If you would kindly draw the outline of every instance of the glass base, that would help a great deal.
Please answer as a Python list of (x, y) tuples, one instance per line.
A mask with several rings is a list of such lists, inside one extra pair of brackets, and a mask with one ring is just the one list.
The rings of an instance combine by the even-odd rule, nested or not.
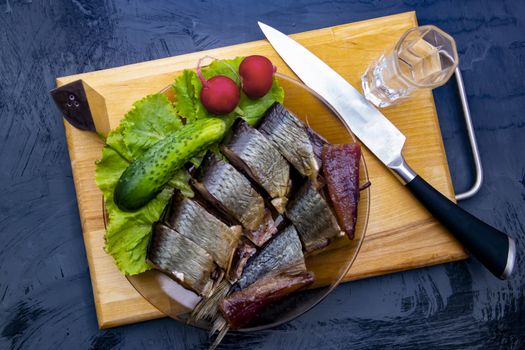
[(397, 103), (397, 101), (385, 101), (375, 95), (372, 91), (368, 82), (367, 75), (366, 71), (361, 80), (363, 92), (363, 93), (366, 99), (377, 107), (382, 108), (390, 106)]
[(392, 59), (392, 55), (383, 55), (373, 62), (372, 62), (361, 78), (362, 86), (365, 97), (368, 100), (378, 107), (382, 108), (396, 104), (408, 97), (413, 88), (406, 83), (396, 72)]

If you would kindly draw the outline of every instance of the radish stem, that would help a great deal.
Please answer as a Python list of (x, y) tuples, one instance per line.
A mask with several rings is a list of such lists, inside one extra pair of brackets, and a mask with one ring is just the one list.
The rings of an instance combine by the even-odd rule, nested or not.
[(201, 70), (201, 64), (202, 60), (210, 56), (205, 56), (205, 57), (200, 58), (198, 62), (196, 71), (199, 78), (202, 83), (203, 87), (208, 87), (208, 82), (203, 76)]
[(242, 80), (238, 73), (237, 72), (229, 63), (224, 60), (219, 60), (219, 61), (227, 66), (233, 73), (237, 79), (238, 80), (237, 83), (242, 86)]
[(235, 112), (241, 116), (245, 116), (245, 114), (243, 110), (238, 106), (234, 109), (234, 113)]

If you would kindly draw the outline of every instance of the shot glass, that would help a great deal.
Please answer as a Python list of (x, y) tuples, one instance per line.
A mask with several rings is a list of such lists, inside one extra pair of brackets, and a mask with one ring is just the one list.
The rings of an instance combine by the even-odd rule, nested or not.
[(458, 56), (455, 42), (452, 37), (440, 29), (432, 25), (428, 25), (410, 29), (406, 31), (394, 47), (389, 49), (369, 66), (361, 78), (364, 94), (367, 99), (378, 107), (386, 107), (407, 99), (413, 91), (420, 89), (433, 89), (446, 83), (453, 73), (458, 63)]

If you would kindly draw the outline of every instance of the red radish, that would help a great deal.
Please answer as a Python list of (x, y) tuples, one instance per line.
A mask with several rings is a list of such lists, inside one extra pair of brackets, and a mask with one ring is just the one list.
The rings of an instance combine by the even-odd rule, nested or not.
[(239, 69), (239, 74), (241, 78), (241, 85), (243, 90), (247, 96), (253, 99), (263, 97), (271, 88), (274, 74), (276, 69), (268, 58), (258, 55), (253, 55), (245, 58), (241, 63)]
[(197, 67), (197, 73), (203, 85), (200, 95), (201, 101), (206, 109), (212, 114), (219, 115), (230, 113), (237, 107), (240, 99), (240, 92), (236, 83), (228, 77), (223, 75), (214, 76), (208, 80), (204, 79), (200, 69), (200, 60)]

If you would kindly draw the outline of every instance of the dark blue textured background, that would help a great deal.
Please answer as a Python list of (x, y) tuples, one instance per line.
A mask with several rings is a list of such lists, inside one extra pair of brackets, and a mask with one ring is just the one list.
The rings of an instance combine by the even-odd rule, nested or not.
[[(379, 1), (210, 1), (66, 0), (0, 0), (0, 349), (183, 349), (199, 349), (208, 346), (206, 333), (167, 319), (153, 321), (102, 331), (98, 330), (62, 120), (47, 92), (54, 87), (54, 77), (95, 70), (254, 40), (263, 38), (255, 23), (258, 19), (289, 33), (324, 27), (416, 9), (419, 24), (435, 24), (454, 36), (458, 44), (461, 62), (486, 176), (482, 191), (472, 199), (461, 202), (461, 206), (518, 239), (518, 267), (510, 281), (497, 281), (474, 260), (421, 269), (342, 285), (324, 302), (303, 317), (275, 329), (251, 334), (231, 334), (224, 339), (223, 348), (288, 349), (378, 349), (382, 348), (525, 349), (525, 313), (523, 252), (525, 232), (525, 1), (442, 1), (432, 0)], [(434, 92), (452, 177), (457, 192), (466, 188), (472, 179), (472, 169), (454, 83), (450, 83)]]

